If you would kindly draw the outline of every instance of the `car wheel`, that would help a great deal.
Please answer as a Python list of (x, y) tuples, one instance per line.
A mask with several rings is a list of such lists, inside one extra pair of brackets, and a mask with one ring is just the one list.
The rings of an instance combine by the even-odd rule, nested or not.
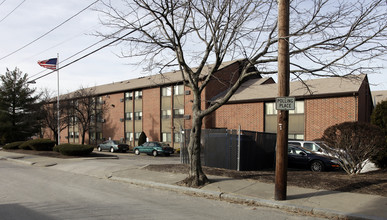
[(114, 148), (112, 147), (110, 148), (110, 152), (114, 153), (112, 152), (114, 152)]
[(315, 162), (314, 160), (311, 164), (310, 169), (314, 172), (322, 172), (324, 170), (324, 166), (322, 162), (317, 160)]
[(170, 153), (165, 153), (165, 156), (170, 156)]
[(152, 154), (155, 158), (158, 154), (156, 150), (153, 150), (152, 153)]
[(102, 151), (101, 147), (96, 148), (99, 149), (97, 150), (101, 152)]
[(134, 151), (135, 155), (139, 155), (140, 153), (138, 149), (134, 149), (136, 150)]

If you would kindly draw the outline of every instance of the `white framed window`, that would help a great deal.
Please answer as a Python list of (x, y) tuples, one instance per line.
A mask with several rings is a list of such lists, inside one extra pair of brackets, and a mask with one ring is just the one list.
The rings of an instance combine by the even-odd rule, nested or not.
[(165, 132), (163, 132), (162, 135), (162, 142), (171, 142), (171, 133)]
[(174, 109), (174, 118), (183, 118), (184, 116), (184, 109)]
[(183, 95), (184, 93), (184, 85), (178, 85), (174, 86), (174, 95)]
[(166, 119), (171, 118), (171, 110), (163, 110), (162, 109), (161, 114), (162, 119)]
[(162, 96), (171, 96), (172, 94), (172, 92), (171, 87), (162, 87)]
[(135, 91), (135, 99), (141, 99), (142, 97), (142, 91)]
[(291, 140), (304, 140), (304, 134), (288, 134), (288, 139)]
[(125, 99), (128, 100), (132, 100), (133, 98), (133, 96), (132, 92), (125, 92)]
[[(98, 98), (98, 104), (104, 104), (103, 99), (103, 97), (101, 96), (99, 97)], [(77, 103), (76, 102), (76, 104), (77, 104)]]
[(304, 112), (304, 101), (295, 101), (295, 110), (289, 110), (289, 114), (303, 114)]
[(271, 103), (265, 103), (265, 111), (266, 115), (275, 115), (277, 114), (277, 110), (275, 108), (275, 103), (273, 102), (269, 102)]
[(134, 115), (134, 120), (141, 120), (142, 118), (142, 112), (135, 112)]
[(133, 120), (133, 113), (131, 112), (126, 112), (125, 115), (125, 120)]
[(125, 135), (126, 140), (133, 141), (133, 139), (134, 137), (132, 132), (126, 132)]

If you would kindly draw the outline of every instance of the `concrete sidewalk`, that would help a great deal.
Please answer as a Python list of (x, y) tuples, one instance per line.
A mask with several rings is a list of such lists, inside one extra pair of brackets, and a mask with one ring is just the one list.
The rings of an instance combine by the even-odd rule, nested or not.
[(205, 186), (199, 189), (190, 188), (176, 185), (176, 183), (184, 179), (187, 175), (164, 172), (160, 172), (150, 171), (133, 165), (123, 166), (119, 166), (111, 161), (114, 157), (109, 159), (97, 160), (101, 158), (87, 158), (65, 159), (26, 155), (3, 151), (0, 151), (0, 159), (12, 161), (35, 166), (46, 167), (50, 169), (54, 169), (102, 178), (138, 185), (193, 195), (202, 196), (210, 198), (248, 204), (277, 208), (288, 211), (305, 213), (328, 218), (371, 219), (387, 219), (387, 197), (363, 194), (310, 189), (288, 186), (287, 189), (287, 201), (274, 201), (274, 184), (263, 183), (252, 180), (244, 180), (215, 176), (208, 176), (212, 183)]

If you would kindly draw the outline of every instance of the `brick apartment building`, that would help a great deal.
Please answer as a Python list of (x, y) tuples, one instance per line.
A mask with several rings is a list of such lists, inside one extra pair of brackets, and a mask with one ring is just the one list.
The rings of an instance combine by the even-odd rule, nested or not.
[[(143, 130), (150, 140), (166, 142), (178, 149), (180, 140), (180, 131), (191, 128), (192, 96), (190, 89), (183, 85), (183, 79), (179, 71), (171, 72), (93, 87), (99, 103), (103, 103), (108, 107), (102, 118), (95, 118), (95, 126), (86, 134), (85, 143), (95, 144), (107, 139), (120, 140), (132, 146), (136, 145), (140, 134)], [(320, 138), (324, 129), (332, 125), (346, 121), (369, 121), (373, 106), (366, 75), (361, 75), (354, 79), (349, 80), (337, 78), (318, 79), (291, 83), (291, 96), (296, 97), (296, 109), (290, 112), (289, 138), (310, 140)], [(263, 78), (259, 76), (245, 82), (242, 86), (227, 103), (212, 114), (206, 117), (203, 124), (203, 128), (220, 128), (237, 129), (240, 125), (243, 130), (249, 130), (263, 132), (276, 132), (276, 120), (275, 99), (277, 92), (277, 85), (272, 78)], [(230, 84), (234, 83), (239, 73), (239, 67), (242, 60), (223, 63), (220, 70), (202, 93), (202, 109), (207, 106), (229, 88)], [(61, 143), (80, 143), (79, 130), (76, 125), (69, 127), (61, 132)], [(45, 136), (53, 139), (52, 134), (46, 130)]]

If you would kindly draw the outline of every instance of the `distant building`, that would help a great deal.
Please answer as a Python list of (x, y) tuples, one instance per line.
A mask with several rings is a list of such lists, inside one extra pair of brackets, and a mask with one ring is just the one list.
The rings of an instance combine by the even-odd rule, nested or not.
[(378, 91), (372, 91), (371, 93), (373, 101), (374, 106), (377, 106), (375, 105), (382, 101), (387, 101), (387, 90), (380, 90)]
[[(141, 131), (145, 132), (150, 141), (160, 141), (169, 143), (172, 147), (179, 148), (181, 130), (191, 128), (192, 108), (192, 94), (190, 89), (183, 85), (183, 79), (180, 71), (176, 71), (93, 87), (100, 103), (104, 103), (109, 107), (102, 117), (95, 117), (95, 126), (87, 134), (85, 143), (96, 144), (108, 139), (120, 140), (132, 146), (136, 145)], [(311, 140), (320, 138), (324, 130), (329, 126), (346, 121), (369, 121), (373, 105), (367, 75), (360, 75), (352, 79), (332, 78), (317, 79), (291, 83), (291, 96), (296, 97), (296, 109), (290, 113), (289, 139)], [(249, 130), (263, 132), (276, 132), (276, 120), (275, 99), (277, 95), (277, 85), (272, 78), (262, 78), (258, 76), (245, 82), (226, 104), (204, 119), (203, 128), (220, 128), (237, 129), (240, 125), (243, 130)], [(202, 95), (202, 108), (206, 108), (226, 91), (235, 81), (240, 72), (239, 67), (242, 60), (223, 63), (213, 79), (207, 86)], [(73, 126), (66, 129), (60, 133), (62, 143), (80, 143), (79, 132), (75, 122)], [(45, 133), (47, 137), (53, 136), (49, 131)], [(211, 65), (204, 70), (203, 78)]]
[[(325, 129), (332, 125), (348, 121), (358, 121), (369, 122), (373, 107), (371, 95), (367, 75), (360, 75), (353, 78), (348, 79), (333, 77), (335, 78), (328, 78), (308, 80), (303, 82), (298, 81), (290, 83), (290, 95), (296, 99), (295, 110), (289, 111), (289, 139), (309, 140), (320, 139)], [(223, 106), (214, 113), (212, 117), (215, 119), (211, 127), (226, 127), (232, 129), (237, 129), (239, 124), (243, 130), (250, 130), (276, 133), (277, 127), (277, 112), (275, 108), (275, 100), (278, 91), (277, 84), (261, 84), (266, 79), (255, 79), (247, 82), (237, 91), (227, 104)]]

